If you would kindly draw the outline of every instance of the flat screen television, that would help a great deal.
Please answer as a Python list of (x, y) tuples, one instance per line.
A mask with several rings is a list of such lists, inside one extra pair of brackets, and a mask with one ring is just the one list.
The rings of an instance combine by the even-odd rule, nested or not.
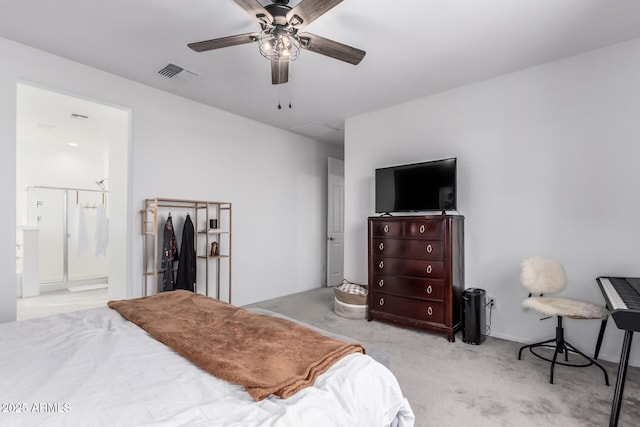
[(375, 174), (375, 213), (431, 211), (457, 210), (457, 183), (456, 158), (445, 159), (412, 164), (408, 164), (376, 169)]

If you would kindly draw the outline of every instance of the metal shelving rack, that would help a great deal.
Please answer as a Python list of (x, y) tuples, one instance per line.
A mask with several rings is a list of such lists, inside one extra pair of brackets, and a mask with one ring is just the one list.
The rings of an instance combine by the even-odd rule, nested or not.
[[(231, 241), (231, 235), (232, 203), (226, 202), (157, 198), (145, 200), (145, 205), (142, 211), (142, 232), (144, 241), (143, 250), (143, 284), (142, 295), (146, 296), (150, 294), (149, 286), (152, 281), (151, 294), (156, 293), (158, 289), (159, 277), (163, 272), (160, 268), (161, 249), (163, 229), (160, 228), (159, 219), (164, 212), (169, 216), (173, 208), (193, 215), (193, 221), (195, 229), (194, 240), (197, 260), (203, 261), (205, 271), (204, 280), (204, 294), (209, 296), (210, 290), (209, 286), (212, 264), (215, 265), (215, 298), (221, 300), (221, 290), (222, 270), (226, 267), (228, 287), (226, 300), (231, 304)], [(210, 220), (217, 220), (217, 227), (209, 228)], [(194, 291), (198, 293), (198, 279), (194, 285)], [(218, 251), (213, 253), (212, 246), (215, 242)], [(196, 271), (201, 271), (199, 262)]]

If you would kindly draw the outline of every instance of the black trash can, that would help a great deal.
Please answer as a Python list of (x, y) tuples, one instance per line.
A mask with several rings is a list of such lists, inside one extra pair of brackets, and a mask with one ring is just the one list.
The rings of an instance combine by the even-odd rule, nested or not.
[(485, 312), (486, 298), (486, 294), (485, 290), (476, 288), (470, 288), (463, 291), (462, 297), (463, 301), (463, 330), (462, 341), (468, 344), (479, 345), (485, 341), (486, 337), (486, 316)]

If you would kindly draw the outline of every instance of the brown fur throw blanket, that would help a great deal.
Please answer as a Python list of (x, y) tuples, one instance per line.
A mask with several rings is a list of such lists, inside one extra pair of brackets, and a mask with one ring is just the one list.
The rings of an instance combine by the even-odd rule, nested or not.
[(152, 336), (208, 372), (224, 380), (244, 386), (256, 402), (274, 394), (285, 399), (305, 387), (312, 385), (317, 377), (326, 371), (337, 361), (347, 355), (356, 352), (365, 353), (362, 344), (342, 342), (287, 320), (271, 316), (258, 315), (208, 297), (181, 290), (141, 298), (108, 302), (108, 306), (116, 310), (124, 317), (148, 332)]

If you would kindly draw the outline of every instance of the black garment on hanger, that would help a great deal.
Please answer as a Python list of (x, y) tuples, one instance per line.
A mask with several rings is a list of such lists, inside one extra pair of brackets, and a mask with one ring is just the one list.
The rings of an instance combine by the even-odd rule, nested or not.
[(187, 214), (184, 225), (180, 250), (180, 254), (176, 280), (175, 289), (182, 289), (194, 292), (194, 284), (196, 280), (196, 255), (194, 241), (194, 226), (190, 218), (189, 214)]
[(159, 288), (159, 292), (174, 290), (175, 282), (173, 271), (173, 266), (178, 257), (177, 241), (176, 240), (171, 215), (169, 215), (165, 223), (163, 237), (163, 246), (161, 267), (164, 269), (163, 274), (162, 284)]

